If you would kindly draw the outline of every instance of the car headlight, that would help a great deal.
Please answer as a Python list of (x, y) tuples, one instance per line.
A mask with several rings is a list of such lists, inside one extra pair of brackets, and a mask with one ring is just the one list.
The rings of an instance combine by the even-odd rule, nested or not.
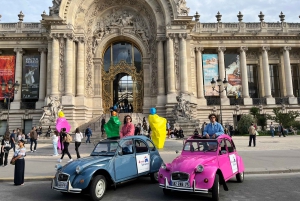
[(62, 169), (62, 165), (58, 164), (56, 164), (55, 167), (56, 170), (58, 170)]
[(82, 167), (78, 165), (76, 168), (76, 173), (79, 174), (81, 172), (83, 168)]
[(164, 163), (162, 163), (161, 166), (162, 169), (166, 170), (166, 164)]
[(198, 165), (195, 170), (195, 172), (196, 172), (200, 173), (204, 171), (204, 167), (202, 165)]

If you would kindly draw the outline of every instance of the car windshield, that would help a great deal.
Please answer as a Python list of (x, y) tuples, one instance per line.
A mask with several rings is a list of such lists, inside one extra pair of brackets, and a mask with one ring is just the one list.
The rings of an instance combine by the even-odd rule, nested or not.
[(113, 142), (106, 141), (108, 142), (99, 142), (95, 147), (91, 155), (93, 156), (97, 155), (98, 156), (110, 156), (114, 155), (117, 150), (119, 145), (117, 141), (111, 141)]
[(197, 152), (216, 152), (218, 148), (218, 144), (217, 141), (201, 140), (197, 140), (193, 141), (187, 141), (184, 146), (184, 151)]

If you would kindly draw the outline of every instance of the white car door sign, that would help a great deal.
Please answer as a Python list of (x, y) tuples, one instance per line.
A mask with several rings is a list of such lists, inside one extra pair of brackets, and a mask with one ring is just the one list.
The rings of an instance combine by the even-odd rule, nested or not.
[(232, 172), (234, 173), (238, 171), (236, 157), (236, 155), (234, 154), (230, 155), (229, 154), (231, 166), (232, 168)]
[(143, 154), (141, 155), (136, 155), (136, 160), (137, 164), (138, 174), (149, 171), (150, 169), (150, 155), (148, 154)]

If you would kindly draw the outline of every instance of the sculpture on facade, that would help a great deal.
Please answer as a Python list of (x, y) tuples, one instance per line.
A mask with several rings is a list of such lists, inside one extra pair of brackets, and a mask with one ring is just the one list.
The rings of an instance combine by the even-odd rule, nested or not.
[(62, 0), (54, 0), (52, 1), (53, 5), (52, 7), (49, 7), (49, 14), (50, 16), (54, 15), (58, 15), (59, 14), (59, 10), (61, 3)]
[(43, 114), (39, 121), (42, 124), (49, 124), (53, 123), (57, 119), (58, 115), (59, 112), (63, 110), (63, 106), (61, 106), (60, 102), (57, 97), (53, 97), (49, 96), (49, 98), (50, 102), (45, 106), (43, 108)]
[(190, 10), (191, 9), (186, 6), (186, 0), (178, 0), (177, 5), (177, 12), (179, 16), (188, 16)]
[(175, 119), (177, 120), (180, 118), (178, 117), (184, 118), (190, 120), (191, 118), (192, 109), (190, 107), (190, 102), (186, 100), (183, 98), (183, 94), (180, 94), (180, 95), (176, 97), (177, 103), (174, 107), (173, 112)]

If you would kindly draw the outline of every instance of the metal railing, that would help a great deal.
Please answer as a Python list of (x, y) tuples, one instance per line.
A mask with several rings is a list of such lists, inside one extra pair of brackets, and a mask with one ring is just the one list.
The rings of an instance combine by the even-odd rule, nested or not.
[(207, 102), (207, 105), (220, 105), (220, 100), (219, 96), (215, 96), (217, 97), (208, 97), (206, 98)]
[(21, 102), (20, 107), (22, 109), (35, 109), (36, 102)]
[(254, 105), (266, 105), (266, 98), (252, 98), (253, 104)]
[(275, 103), (276, 105), (285, 104), (289, 104), (289, 99), (287, 97), (281, 98), (283, 97), (275, 97)]
[(244, 105), (244, 99), (242, 98), (229, 97), (230, 103), (230, 105)]
[(0, 109), (6, 109), (7, 111), (8, 107), (8, 103), (0, 102)]

